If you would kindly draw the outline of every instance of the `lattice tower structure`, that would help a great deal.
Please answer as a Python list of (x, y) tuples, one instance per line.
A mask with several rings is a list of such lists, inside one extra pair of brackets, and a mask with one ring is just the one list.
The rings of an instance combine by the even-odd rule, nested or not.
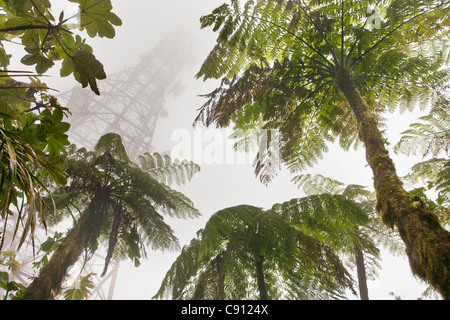
[(165, 103), (170, 95), (176, 95), (180, 93), (179, 75), (182, 69), (193, 61), (190, 54), (190, 44), (175, 33), (173, 33), (159, 42), (153, 49), (142, 57), (140, 63), (134, 67), (126, 68), (122, 71), (111, 75), (106, 79), (99, 82), (100, 96), (95, 95), (90, 89), (77, 87), (58, 96), (61, 105), (68, 107), (72, 114), (68, 121), (72, 124), (69, 132), (70, 140), (79, 146), (83, 146), (91, 151), (101, 135), (111, 132), (120, 134), (130, 159), (134, 159), (143, 153), (154, 151), (152, 141), (158, 119), (166, 116)]
[[(71, 125), (69, 133), (70, 141), (78, 146), (92, 150), (100, 137), (105, 133), (114, 132), (121, 135), (124, 145), (131, 160), (136, 160), (137, 156), (147, 152), (155, 151), (152, 145), (153, 135), (159, 118), (166, 115), (165, 104), (170, 95), (177, 96), (181, 91), (179, 76), (184, 68), (194, 61), (191, 46), (181, 32), (174, 32), (162, 40), (150, 51), (142, 56), (139, 64), (111, 75), (106, 79), (98, 82), (101, 95), (97, 96), (87, 88), (75, 87), (71, 90), (57, 96), (61, 105), (69, 108), (71, 114), (68, 119)], [(54, 230), (36, 230), (34, 244), (27, 240), (17, 253), (15, 258), (20, 264), (19, 270), (15, 273), (10, 273), (9, 280), (28, 286), (32, 278), (37, 276), (33, 263), (39, 261), (43, 256), (38, 247), (50, 236), (54, 235)], [(95, 276), (93, 280), (95, 287), (91, 292), (89, 299), (112, 300), (119, 264), (111, 260), (109, 271), (104, 277)], [(83, 269), (81, 275), (92, 273), (101, 274), (104, 261), (104, 256), (99, 249), (86, 264), (81, 260), (71, 268), (71, 276), (78, 274), (77, 270)], [(2, 249), (15, 251), (18, 238), (13, 239), (11, 226), (9, 234), (5, 234), (5, 243), (10, 242), (10, 246)], [(68, 279), (72, 284), (74, 279)], [(0, 271), (4, 271), (0, 265)]]

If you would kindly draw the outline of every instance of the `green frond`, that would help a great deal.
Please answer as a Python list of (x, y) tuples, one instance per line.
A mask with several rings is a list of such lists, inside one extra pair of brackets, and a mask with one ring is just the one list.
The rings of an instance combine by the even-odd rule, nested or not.
[(125, 162), (129, 162), (130, 160), (128, 156), (125, 148), (122, 142), (122, 138), (118, 134), (114, 133), (108, 133), (101, 136), (94, 149), (97, 154), (99, 155), (103, 154), (107, 152), (111, 153), (114, 157), (120, 160)]
[(442, 153), (448, 154), (450, 147), (450, 129), (449, 102), (448, 97), (441, 97), (437, 102), (429, 115), (421, 117), (419, 122), (411, 124), (409, 129), (403, 132), (400, 140), (395, 146), (394, 150), (398, 153), (403, 153), (407, 155), (416, 154), (422, 155), (424, 157), (428, 155), (435, 157)]
[(350, 184), (343, 190), (342, 194), (345, 198), (356, 202), (361, 204), (361, 203), (374, 201), (375, 197), (374, 192), (367, 190), (366, 186), (351, 184)]
[(446, 199), (450, 202), (450, 161), (448, 160), (447, 160), (442, 170), (438, 172), (436, 182), (436, 187), (435, 187), (440, 193), (445, 194)]
[[(362, 217), (360, 211), (354, 215), (347, 213), (348, 217), (339, 223), (333, 222), (345, 213), (357, 209), (340, 197), (337, 201), (343, 205), (339, 212), (330, 213), (339, 206), (327, 205), (331, 198), (322, 197), (322, 210), (328, 213), (329, 219), (321, 215), (326, 215), (317, 205), (302, 207), (308, 212), (294, 212), (293, 207), (298, 209), (312, 199), (294, 199), (284, 205), (276, 205), (271, 210), (265, 211), (258, 207), (243, 205), (222, 209), (211, 216), (204, 228), (198, 234), (198, 238), (192, 240), (190, 245), (184, 248), (166, 275), (155, 298), (190, 299), (258, 299), (255, 275), (255, 264), (258, 258), (264, 255), (265, 282), (269, 296), (275, 299), (304, 299), (324, 298), (335, 299), (343, 297), (343, 288), (353, 287), (351, 277), (335, 252), (346, 251), (344, 241), (336, 242), (331, 241), (330, 224), (340, 225), (345, 233), (350, 233), (356, 223), (367, 222), (367, 216)], [(365, 247), (364, 240), (358, 240), (358, 244)], [(308, 292), (313, 283), (316, 290)]]
[(140, 166), (143, 171), (151, 175), (155, 179), (162, 183), (170, 185), (174, 183), (178, 185), (182, 185), (191, 180), (195, 173), (200, 172), (200, 166), (199, 166), (191, 161), (183, 160), (181, 161), (177, 159), (173, 160), (167, 155), (162, 156), (158, 153), (150, 154), (146, 152), (143, 156), (139, 156)]
[(200, 243), (198, 239), (195, 238), (191, 240), (190, 244), (183, 247), (180, 253), (166, 274), (157, 293), (153, 298), (156, 299), (178, 299), (182, 297), (186, 286), (192, 281), (191, 277), (194, 277), (199, 268), (198, 263), (198, 252)]
[(332, 194), (338, 194), (342, 193), (343, 188), (344, 184), (338, 181), (324, 176), (319, 174), (300, 174), (291, 179), (292, 181), (308, 195), (321, 194), (325, 193)]
[(186, 196), (182, 193), (167, 186), (165, 186), (165, 191), (167, 198), (167, 205), (164, 204), (164, 213), (172, 217), (187, 219), (188, 218), (195, 218), (201, 215), (199, 211), (194, 207), (194, 203)]
[(428, 160), (417, 163), (412, 167), (409, 173), (402, 178), (406, 181), (413, 184), (419, 183), (428, 184), (433, 181), (436, 181), (440, 172), (443, 171), (445, 165), (448, 161), (448, 159), (442, 158), (433, 158)]
[(126, 209), (128, 213), (127, 216), (133, 220), (133, 222), (137, 224), (138, 231), (143, 243), (153, 250), (177, 250), (179, 245), (178, 240), (170, 226), (164, 221), (164, 217), (159, 213), (149, 200), (144, 198), (137, 202), (127, 202)]
[(322, 194), (297, 199), (293, 199), (287, 202), (274, 205), (271, 210), (281, 215), (289, 224), (310, 235), (322, 242), (335, 248), (345, 248), (351, 252), (355, 243), (359, 243), (359, 237), (353, 228), (356, 226), (365, 225), (369, 222), (369, 218), (366, 212), (357, 204), (340, 195)]

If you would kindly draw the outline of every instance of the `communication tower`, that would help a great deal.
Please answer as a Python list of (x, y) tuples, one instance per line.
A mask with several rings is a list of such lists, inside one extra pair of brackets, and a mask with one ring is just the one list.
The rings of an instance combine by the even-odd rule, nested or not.
[[(181, 90), (179, 78), (181, 71), (193, 61), (190, 46), (181, 32), (174, 32), (165, 37), (150, 51), (142, 56), (140, 62), (133, 67), (128, 67), (117, 73), (109, 75), (107, 79), (98, 81), (98, 85), (101, 95), (96, 95), (89, 89), (78, 86), (57, 96), (59, 103), (70, 110), (71, 114), (67, 121), (72, 125), (69, 133), (70, 141), (78, 146), (92, 150), (98, 140), (103, 134), (113, 132), (119, 134), (131, 160), (136, 160), (137, 155), (154, 151), (152, 144), (153, 135), (159, 118), (166, 116), (165, 104), (170, 95), (177, 96)], [(43, 256), (37, 251), (40, 245), (49, 236), (54, 234), (52, 230), (36, 232), (34, 247), (29, 241), (23, 245), (15, 259), (21, 264), (18, 272), (11, 274), (9, 280), (28, 285), (35, 274), (32, 264)], [(118, 263), (111, 261), (109, 272), (103, 277), (96, 276), (94, 280), (95, 287), (91, 292), (90, 299), (113, 299), (115, 281), (118, 271)], [(104, 256), (99, 252), (95, 254), (84, 267), (83, 274), (92, 273), (101, 274), (104, 261)], [(5, 239), (11, 238), (13, 234), (5, 235)], [(82, 268), (78, 264), (71, 269)], [(14, 250), (14, 241), (10, 248)]]
[(120, 134), (131, 160), (142, 153), (153, 151), (152, 140), (159, 117), (165, 117), (167, 113), (164, 107), (166, 100), (171, 94), (176, 95), (180, 93), (180, 84), (178, 80), (180, 72), (191, 61), (189, 53), (190, 49), (185, 39), (178, 33), (172, 33), (159, 42), (153, 49), (142, 57), (140, 64), (111, 75), (106, 79), (99, 82), (100, 96), (96, 95), (90, 90), (77, 87), (59, 96), (58, 99), (61, 105), (68, 107), (72, 114), (69, 118), (71, 125), (69, 133), (72, 142), (91, 150), (102, 134), (112, 132)]

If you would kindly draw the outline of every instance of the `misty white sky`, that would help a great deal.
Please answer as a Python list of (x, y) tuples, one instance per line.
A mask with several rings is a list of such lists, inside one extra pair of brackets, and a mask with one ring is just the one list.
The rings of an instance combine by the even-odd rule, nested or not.
[[(203, 99), (197, 96), (210, 92), (215, 86), (215, 81), (205, 82), (193, 79), (201, 63), (215, 43), (215, 34), (210, 30), (200, 30), (199, 18), (224, 2), (220, 0), (167, 0), (163, 1), (149, 0), (112, 0), (114, 11), (123, 21), (123, 26), (116, 29), (117, 33), (115, 39), (87, 39), (88, 43), (93, 46), (95, 55), (105, 66), (106, 73), (110, 74), (120, 71), (124, 68), (136, 65), (141, 57), (171, 31), (180, 28), (188, 34), (195, 46), (196, 63), (182, 71), (181, 81), (185, 89), (179, 97), (169, 99), (167, 105), (168, 117), (160, 120), (154, 138), (154, 145), (157, 150), (166, 151), (173, 147), (174, 142), (170, 140), (173, 131), (182, 128), (191, 129), (198, 108), (203, 104)], [(179, 189), (193, 200), (204, 217), (193, 220), (167, 220), (174, 229), (182, 245), (187, 244), (194, 237), (197, 230), (203, 227), (208, 217), (218, 210), (234, 205), (247, 204), (270, 208), (273, 204), (304, 196), (290, 181), (293, 176), (286, 172), (281, 172), (277, 179), (267, 187), (263, 185), (254, 177), (252, 163), (238, 164), (209, 165), (200, 163), (202, 171), (196, 175), (191, 183)], [(126, 261), (121, 261), (113, 299), (149, 299), (155, 294), (166, 272), (178, 253), (148, 252), (148, 260), (143, 260), (139, 269)], [(414, 299), (419, 297), (425, 287), (412, 278), (407, 261), (386, 256), (383, 261), (384, 269), (380, 271), (380, 278), (369, 282), (369, 294), (372, 299), (392, 299), (388, 292), (393, 291), (404, 299)], [(357, 152), (345, 153), (332, 146), (330, 153), (326, 154), (324, 160), (307, 172), (323, 174), (349, 184), (361, 184), (372, 188), (372, 172), (366, 165), (363, 149)], [(392, 146), (396, 141), (398, 133), (406, 129), (411, 121), (416, 120), (417, 115), (406, 114), (392, 118), (396, 120), (389, 123), (389, 132)], [(56, 77), (47, 81), (63, 93), (75, 85), (75, 81), (70, 78), (61, 80)], [(406, 173), (415, 160), (394, 156), (400, 176)]]

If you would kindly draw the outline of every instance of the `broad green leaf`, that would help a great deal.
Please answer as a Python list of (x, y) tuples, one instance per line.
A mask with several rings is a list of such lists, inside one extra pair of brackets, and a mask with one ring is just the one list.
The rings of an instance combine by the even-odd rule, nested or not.
[(121, 19), (111, 11), (113, 7), (110, 0), (69, 0), (72, 2), (80, 4), (80, 14), (81, 30), (85, 29), (89, 36), (93, 37), (97, 36), (111, 38), (115, 37), (115, 31), (114, 26), (120, 26), (122, 23)]
[(8, 272), (6, 272), (2, 271), (1, 273), (0, 271), (0, 286), (5, 289), (6, 289), (6, 286), (9, 281), (9, 276)]
[(77, 278), (74, 283), (70, 288), (65, 291), (64, 295), (64, 299), (67, 300), (82, 300), (88, 298), (91, 292), (91, 288), (92, 289), (96, 287), (90, 278), (95, 274), (91, 273), (87, 275), (86, 276)]
[(12, 56), (11, 54), (7, 54), (2, 44), (0, 44), (0, 67), (5, 68), (10, 65), (10, 60)]
[(91, 52), (79, 49), (78, 48), (72, 56), (70, 63), (74, 73), (75, 78), (85, 87), (89, 85), (91, 89), (98, 95), (100, 94), (97, 84), (97, 80), (106, 79), (106, 75), (104, 69), (103, 64), (95, 58), (95, 57)]

